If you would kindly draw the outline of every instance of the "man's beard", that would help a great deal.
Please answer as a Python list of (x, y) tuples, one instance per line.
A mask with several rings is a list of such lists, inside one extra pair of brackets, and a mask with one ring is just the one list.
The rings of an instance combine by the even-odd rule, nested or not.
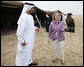
[(32, 11), (31, 14), (35, 14), (35, 11)]

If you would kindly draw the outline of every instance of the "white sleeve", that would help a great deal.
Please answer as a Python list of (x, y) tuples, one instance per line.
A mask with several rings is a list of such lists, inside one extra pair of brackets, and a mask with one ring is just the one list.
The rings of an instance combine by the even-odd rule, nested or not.
[(37, 27), (35, 26), (34, 25), (35, 29), (35, 31)]
[(20, 43), (20, 44), (24, 42), (25, 42), (22, 36), (20, 35), (18, 35), (18, 39)]
[(20, 43), (20, 45), (23, 41), (24, 43), (24, 37), (22, 36), (24, 36), (25, 24), (26, 19), (24, 17), (22, 20), (21, 18), (19, 25), (18, 23), (17, 35), (18, 40)]

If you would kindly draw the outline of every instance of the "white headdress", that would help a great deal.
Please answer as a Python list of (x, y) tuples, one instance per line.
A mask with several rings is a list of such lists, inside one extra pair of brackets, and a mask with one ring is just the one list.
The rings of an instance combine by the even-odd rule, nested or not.
[(22, 15), (26, 13), (28, 11), (33, 7), (34, 7), (34, 4), (26, 3), (25, 3), (23, 8), (21, 14), (17, 23), (17, 24), (21, 23), (19, 21)]

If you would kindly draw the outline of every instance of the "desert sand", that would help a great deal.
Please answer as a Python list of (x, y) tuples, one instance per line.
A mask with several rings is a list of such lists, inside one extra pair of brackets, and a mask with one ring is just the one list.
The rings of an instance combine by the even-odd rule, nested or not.
[[(57, 62), (53, 63), (52, 61), (53, 57), (53, 53), (52, 42), (51, 40), (49, 44), (48, 41), (48, 34), (45, 29), (44, 27), (44, 30), (46, 35), (44, 36), (41, 32), (40, 30), (40, 32), (35, 34), (36, 35), (35, 38), (35, 43), (34, 48), (32, 54), (32, 56), (33, 60), (37, 60), (38, 61), (38, 65), (37, 66), (83, 66), (83, 16), (73, 16), (75, 23), (75, 27), (76, 25), (75, 29), (75, 33), (65, 32), (64, 33), (65, 37), (64, 44), (64, 50), (65, 60), (65, 64), (63, 64), (65, 65), (61, 64), (60, 59), (60, 52), (58, 47), (58, 57)], [(16, 30), (12, 31), (9, 32), (13, 32), (12, 33), (1, 36), (1, 66), (15, 66), (16, 53), (17, 49), (17, 42), (18, 42), (16, 34)]]

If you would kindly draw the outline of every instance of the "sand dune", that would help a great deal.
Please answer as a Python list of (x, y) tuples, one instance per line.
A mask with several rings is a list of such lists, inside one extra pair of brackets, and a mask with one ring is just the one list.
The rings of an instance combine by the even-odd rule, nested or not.
[[(35, 39), (35, 43), (34, 48), (32, 54), (32, 56), (33, 60), (37, 60), (39, 64), (37, 65), (40, 66), (83, 66), (83, 16), (73, 16), (75, 23), (76, 27), (75, 31), (77, 32), (74, 33), (64, 32), (65, 37), (64, 46), (65, 61), (65, 65), (62, 65), (60, 62), (60, 57), (59, 48), (58, 51), (58, 58), (57, 62), (53, 63), (52, 62), (53, 56), (52, 41), (50, 43), (46, 42), (49, 41), (46, 39), (48, 39), (47, 35), (48, 37), (48, 34), (45, 30), (46, 35), (44, 37), (42, 33), (41, 35), (41, 31), (40, 33), (36, 33)], [(14, 66), (15, 64), (16, 53), (17, 47), (17, 42), (18, 42), (17, 40), (16, 31), (15, 29), (14, 33), (12, 33), (8, 35), (9, 34), (2, 36), (1, 37), (1, 66)]]

